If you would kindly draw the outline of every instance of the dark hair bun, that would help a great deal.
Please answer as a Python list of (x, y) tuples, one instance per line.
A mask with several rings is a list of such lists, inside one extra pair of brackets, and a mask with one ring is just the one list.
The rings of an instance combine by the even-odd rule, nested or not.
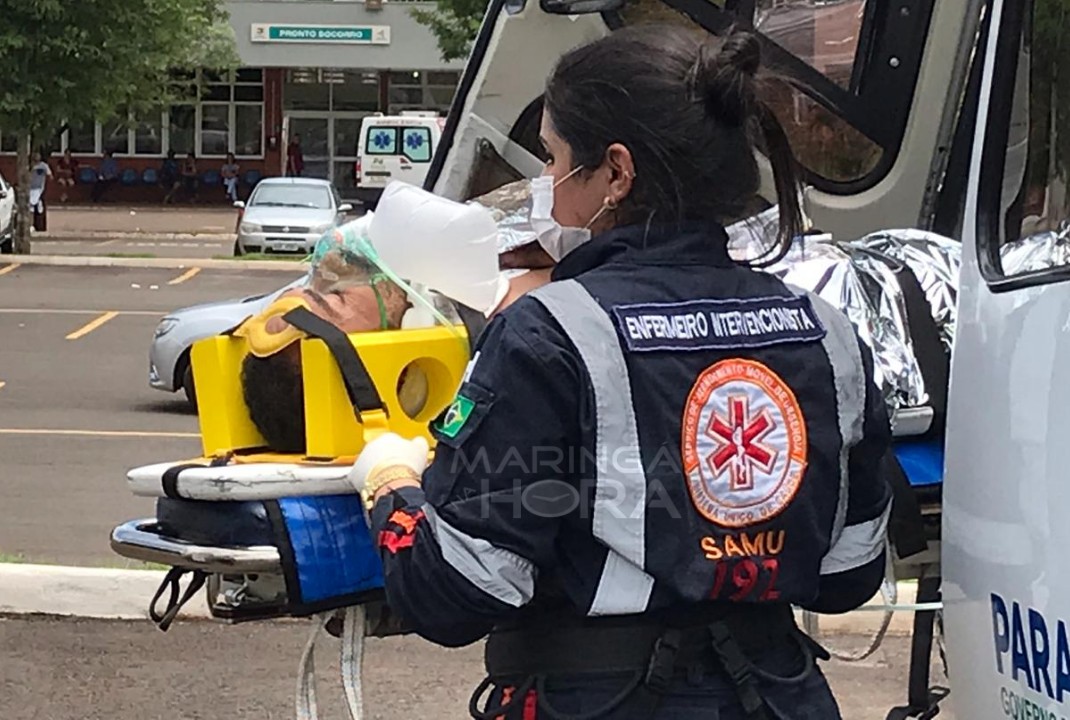
[(761, 65), (761, 45), (758, 38), (754, 33), (739, 31), (721, 38), (711, 38), (700, 46), (694, 74), (695, 89), (704, 101), (709, 114), (730, 125), (741, 125), (749, 115), (755, 101), (755, 80)]

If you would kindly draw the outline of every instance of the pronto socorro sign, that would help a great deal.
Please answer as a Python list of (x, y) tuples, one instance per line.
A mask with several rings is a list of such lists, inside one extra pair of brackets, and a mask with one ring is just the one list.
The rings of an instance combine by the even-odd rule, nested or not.
[(292, 42), (344, 44), (390, 44), (390, 26), (358, 26), (336, 25), (273, 24), (253, 23), (251, 27), (251, 42)]
[(1065, 720), (1065, 714), (1051, 707), (1052, 702), (1062, 704), (1070, 695), (1070, 647), (1065, 620), (1046, 616), (1034, 608), (1021, 606), (1016, 600), (1009, 603), (997, 593), (991, 593), (992, 628), (997, 673), (1018, 682), (1020, 688), (1014, 689), (1005, 686), (1000, 688), (1000, 704), (1006, 716), (1016, 720)]

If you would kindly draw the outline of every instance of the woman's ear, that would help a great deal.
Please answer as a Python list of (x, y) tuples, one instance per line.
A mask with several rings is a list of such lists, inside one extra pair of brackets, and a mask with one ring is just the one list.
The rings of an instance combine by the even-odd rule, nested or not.
[(607, 148), (606, 155), (606, 163), (610, 171), (609, 185), (607, 191), (607, 200), (614, 205), (618, 205), (630, 195), (636, 175), (633, 158), (629, 148), (619, 143), (614, 143)]

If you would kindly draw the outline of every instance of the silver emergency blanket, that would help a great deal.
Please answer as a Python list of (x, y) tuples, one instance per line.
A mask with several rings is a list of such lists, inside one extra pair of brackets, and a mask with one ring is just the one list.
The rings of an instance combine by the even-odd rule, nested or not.
[(906, 265), (913, 273), (925, 294), (944, 345), (949, 353), (953, 343), (961, 258), (961, 243), (933, 233), (914, 229), (903, 229), (870, 234), (847, 245), (852, 247), (870, 250)]
[(1048, 231), (1035, 234), (1023, 239), (1007, 243), (1001, 249), (1001, 262), (1004, 274), (1013, 275), (1043, 270), (1059, 266), (1070, 266), (1070, 225), (1064, 225), (1057, 231)]
[(538, 235), (532, 225), (533, 206), (530, 180), (525, 179), (505, 185), (470, 202), (488, 207), (498, 227), (498, 250), (500, 254), (537, 241)]
[[(873, 354), (875, 373), (891, 410), (922, 406), (929, 400), (912, 345), (902, 293), (893, 270), (898, 263), (912, 271), (923, 290), (942, 341), (949, 354), (954, 341), (961, 260), (961, 243), (933, 233), (914, 229), (900, 229), (877, 232), (852, 241), (834, 243), (829, 235), (798, 237), (784, 258), (764, 269), (792, 285), (813, 292), (845, 313)], [(1070, 266), (1070, 224), (1054, 232), (1041, 232), (1002, 246), (1001, 259), (1004, 274), (1013, 275), (1060, 266)], [(776, 206), (761, 214), (728, 228), (730, 254), (739, 261), (757, 262), (773, 257), (778, 227)]]
[[(946, 239), (931, 234), (911, 230), (879, 233), (851, 242), (834, 244), (830, 235), (816, 235), (797, 238), (783, 259), (763, 268), (791, 285), (814, 293), (845, 313), (873, 355), (875, 376), (891, 412), (902, 407), (923, 407), (930, 399), (913, 349), (904, 300), (892, 266), (900, 263), (910, 268), (918, 277), (933, 309), (934, 318), (942, 316), (949, 327), (948, 338), (953, 334), (955, 298), (957, 292), (959, 263), (957, 247), (948, 247)], [(729, 249), (734, 259), (752, 262), (772, 259), (777, 226), (775, 207), (758, 216), (729, 227)]]

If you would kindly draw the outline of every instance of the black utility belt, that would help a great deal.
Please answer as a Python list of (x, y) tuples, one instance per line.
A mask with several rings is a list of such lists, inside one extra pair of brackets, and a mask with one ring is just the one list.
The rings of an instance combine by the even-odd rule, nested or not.
[(534, 626), (492, 632), (485, 646), (485, 664), (488, 675), (493, 678), (520, 677), (543, 675), (630, 672), (646, 670), (668, 636), (675, 639), (671, 651), (673, 667), (680, 669), (701, 665), (717, 665), (722, 662), (711, 641), (710, 626), (716, 624), (726, 628), (741, 652), (749, 656), (761, 656), (771, 648), (797, 642), (799, 632), (789, 607), (776, 606), (750, 608), (746, 611), (676, 623), (652, 623), (639, 616), (630, 624), (585, 623), (577, 625), (551, 626), (540, 623)]

